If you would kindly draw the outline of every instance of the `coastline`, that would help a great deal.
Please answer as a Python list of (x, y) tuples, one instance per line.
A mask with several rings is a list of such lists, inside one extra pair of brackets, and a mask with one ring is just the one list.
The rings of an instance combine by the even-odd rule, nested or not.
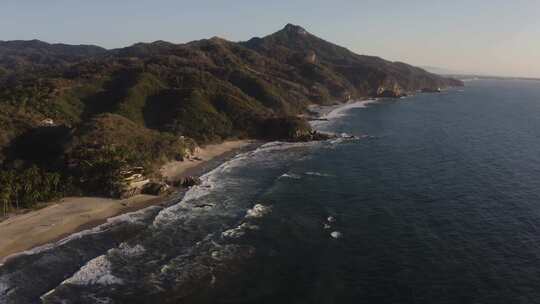
[(345, 116), (347, 111), (354, 108), (365, 108), (369, 104), (378, 102), (380, 100), (377, 98), (368, 98), (366, 99), (353, 100), (345, 103), (334, 105), (329, 105), (325, 106), (315, 105), (309, 107), (309, 111), (313, 112), (316, 115), (308, 119), (309, 122), (312, 128), (319, 130), (319, 128), (336, 119)]
[(216, 158), (222, 156), (219, 160), (221, 161), (232, 153), (235, 154), (240, 150), (255, 144), (257, 141), (249, 140), (230, 140), (222, 143), (209, 145), (202, 148), (200, 150), (195, 156), (202, 160), (195, 160), (173, 161), (167, 163), (161, 167), (159, 171), (165, 180), (170, 183), (181, 180), (187, 176), (200, 175), (200, 171)]
[[(156, 205), (165, 203), (173, 194), (161, 196), (145, 195), (140, 194), (126, 199), (116, 199), (97, 197), (66, 197), (41, 209), (9, 217), (0, 223), (0, 265), (11, 256), (30, 249), (58, 241), (72, 234), (101, 225), (110, 218)], [(201, 160), (172, 161), (166, 164), (160, 170), (166, 180), (175, 181), (187, 176), (200, 175), (243, 151), (255, 146), (258, 142), (247, 140), (234, 140), (202, 147), (196, 156)]]
[[(0, 266), (9, 257), (28, 250), (61, 240), (68, 236), (78, 232), (96, 227), (107, 222), (107, 219), (153, 206), (166, 204), (173, 195), (182, 194), (185, 190), (179, 189), (172, 194), (157, 196), (140, 194), (126, 199), (115, 199), (100, 197), (66, 197), (43, 208), (12, 216), (0, 222)], [(163, 165), (159, 170), (165, 181), (172, 183), (179, 181), (188, 176), (200, 176), (230, 159), (236, 154), (250, 150), (261, 144), (253, 140), (230, 140), (217, 144), (207, 145), (197, 152), (194, 159), (187, 159), (183, 161), (171, 161)], [(309, 109), (315, 114), (309, 121), (311, 126), (317, 130), (329, 122), (344, 116), (345, 112), (353, 108), (364, 108), (368, 104), (377, 102), (377, 99), (371, 98), (351, 101), (343, 104), (324, 106), (314, 106)]]

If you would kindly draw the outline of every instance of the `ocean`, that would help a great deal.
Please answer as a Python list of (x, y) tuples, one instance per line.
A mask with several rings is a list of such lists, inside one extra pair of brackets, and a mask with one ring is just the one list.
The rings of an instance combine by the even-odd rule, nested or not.
[(421, 94), (401, 99), (383, 99), (324, 110), (328, 120), (313, 122), (319, 130), (356, 135), (358, 139), (344, 138), (312, 143), (267, 143), (252, 151), (242, 153), (202, 176), (203, 184), (175, 197), (165, 206), (155, 206), (109, 220), (106, 224), (17, 256), (0, 267), (0, 303), (487, 303), (540, 303), (540, 81), (468, 81), (466, 87), (452, 89), (439, 94)]

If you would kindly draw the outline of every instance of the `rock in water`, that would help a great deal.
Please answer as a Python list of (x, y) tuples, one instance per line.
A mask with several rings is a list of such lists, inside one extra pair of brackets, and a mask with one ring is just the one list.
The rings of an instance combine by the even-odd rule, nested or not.
[(328, 222), (331, 223), (335, 222), (336, 221), (335, 217), (331, 216), (330, 215), (327, 219)]
[(338, 231), (335, 231), (331, 232), (330, 236), (335, 239), (341, 238), (342, 237), (342, 233)]
[(149, 182), (151, 183), (147, 183), (141, 191), (141, 193), (151, 195), (161, 195), (165, 193), (169, 190), (170, 187), (165, 183), (161, 182)]
[(182, 182), (182, 186), (186, 188), (188, 188), (193, 186), (200, 185), (201, 184), (201, 180), (197, 177), (189, 176), (185, 178), (184, 179)]

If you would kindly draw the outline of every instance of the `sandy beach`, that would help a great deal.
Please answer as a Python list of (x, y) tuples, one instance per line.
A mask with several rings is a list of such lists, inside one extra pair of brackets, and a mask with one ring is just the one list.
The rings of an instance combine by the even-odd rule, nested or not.
[(236, 140), (232, 141), (228, 141), (218, 144), (209, 145), (199, 150), (195, 157), (202, 159), (200, 160), (195, 160), (173, 161), (166, 164), (160, 169), (160, 173), (167, 181), (171, 182), (179, 180), (192, 174), (191, 170), (201, 165), (201, 162), (205, 162), (232, 151), (235, 151), (253, 143), (252, 141), (244, 140)]
[[(0, 264), (7, 257), (15, 253), (21, 252), (42, 245), (59, 240), (70, 234), (102, 224), (109, 218), (125, 213), (134, 211), (163, 202), (164, 197), (145, 195), (137, 195), (130, 198), (121, 200), (97, 197), (66, 197), (41, 209), (10, 217), (0, 223)], [(227, 154), (232, 153), (253, 143), (247, 140), (235, 140), (207, 146), (201, 148), (196, 155), (197, 160), (174, 161), (163, 166), (160, 171), (165, 179), (169, 181), (175, 181), (192, 174), (198, 167), (203, 166), (209, 161), (214, 160)]]

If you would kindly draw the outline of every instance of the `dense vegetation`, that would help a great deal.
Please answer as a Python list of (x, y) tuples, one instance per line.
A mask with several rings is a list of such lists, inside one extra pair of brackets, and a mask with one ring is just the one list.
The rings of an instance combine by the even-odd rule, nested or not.
[(35, 166), (21, 170), (8, 169), (0, 171), (0, 184), (2, 187), (0, 190), (0, 203), (2, 206), (2, 213), (5, 214), (15, 208), (32, 208), (38, 202), (48, 201), (52, 199), (60, 197), (70, 189), (65, 188), (70, 184), (70, 180), (64, 180), (60, 174), (55, 172), (47, 172)]
[[(215, 38), (182, 44), (163, 42), (141, 43), (121, 49), (107, 50), (94, 46), (74, 46), (33, 41), (18, 41), (0, 42), (0, 165), (3, 171), (0, 181), (0, 197), (6, 206), (30, 207), (34, 202), (46, 200), (67, 193), (91, 193), (114, 196), (120, 186), (119, 173), (129, 167), (144, 167), (147, 175), (151, 175), (160, 163), (168, 159), (181, 158), (195, 143), (204, 144), (234, 137), (241, 138), (298, 139), (309, 133), (309, 126), (296, 116), (312, 103), (329, 104), (356, 98), (385, 94), (392, 96), (428, 88), (434, 89), (462, 84), (455, 80), (443, 78), (406, 64), (389, 62), (376, 57), (362, 56), (313, 36), (300, 27), (288, 24), (283, 30), (268, 36), (238, 43)], [(31, 186), (25, 187), (27, 179)]]

